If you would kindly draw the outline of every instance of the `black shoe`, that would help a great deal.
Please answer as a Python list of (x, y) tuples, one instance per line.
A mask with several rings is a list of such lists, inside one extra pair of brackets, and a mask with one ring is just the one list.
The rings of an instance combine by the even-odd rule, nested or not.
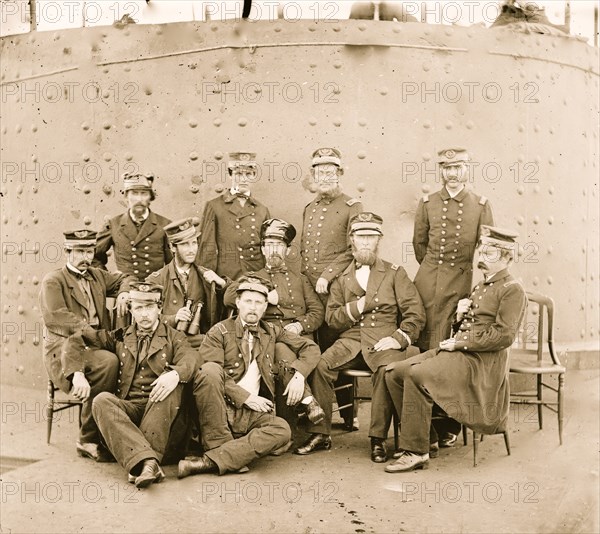
[(76, 445), (76, 449), (79, 456), (89, 458), (99, 463), (115, 462), (115, 460), (111, 453), (101, 444), (91, 443), (82, 443), (77, 441)]
[(318, 434), (312, 434), (305, 444), (301, 447), (296, 448), (293, 452), (299, 455), (306, 455), (310, 454), (319, 450), (327, 450), (331, 449), (332, 445), (332, 441), (330, 436), (325, 434)]
[(218, 473), (218, 468), (217, 464), (204, 454), (202, 457), (192, 460), (180, 460), (178, 464), (178, 478), (183, 478), (191, 475), (205, 473)]
[(311, 423), (315, 425), (319, 423), (324, 419), (325, 413), (314, 397), (307, 406), (306, 404), (306, 415), (308, 419)]
[(145, 488), (155, 482), (158, 483), (162, 481), (165, 477), (164, 473), (158, 463), (156, 459), (152, 458), (144, 461), (140, 475), (135, 478), (135, 486), (139, 488)]
[(439, 441), (439, 447), (443, 448), (447, 448), (452, 447), (456, 444), (458, 437), (457, 435), (449, 432), (448, 432), (441, 434)]
[[(438, 442), (433, 442), (435, 443), (430, 443), (429, 448), (429, 458), (437, 458), (439, 455), (439, 447)], [(396, 450), (393, 455), (393, 459), (397, 459), (403, 456), (405, 452), (401, 448), (400, 450)]]
[(371, 460), (376, 463), (382, 463), (386, 462), (388, 458), (386, 449), (385, 440), (380, 438), (371, 438)]
[(359, 421), (358, 417), (349, 417), (344, 419), (344, 423), (343, 428), (349, 432), (356, 431), (360, 430), (359, 429)]

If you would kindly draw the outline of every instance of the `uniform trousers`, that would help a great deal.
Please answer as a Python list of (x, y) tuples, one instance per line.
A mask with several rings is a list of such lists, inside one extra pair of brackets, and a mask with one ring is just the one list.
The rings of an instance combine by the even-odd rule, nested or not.
[(90, 385), (90, 396), (82, 403), (81, 418), (81, 426), (78, 440), (82, 443), (100, 443), (100, 435), (98, 427), (92, 413), (92, 404), (97, 395), (103, 392), (110, 392), (115, 390), (119, 366), (119, 360), (115, 354), (105, 350), (91, 350), (83, 352), (84, 364), (84, 374)]
[(254, 411), (244, 406), (237, 408), (225, 403), (225, 374), (223, 368), (217, 363), (207, 362), (197, 371), (194, 380), (194, 395), (199, 417), (202, 444), (206, 454), (217, 466), (221, 475), (229, 471), (235, 471), (247, 465), (253, 460), (267, 455), (288, 443), (291, 436), (290, 427), (285, 420), (272, 414)]
[[(370, 370), (361, 353), (351, 360), (331, 370), (325, 360), (321, 359), (311, 377), (311, 388), (316, 399), (326, 413), (322, 422), (316, 425), (311, 425), (308, 430), (313, 433), (331, 434), (332, 421), (332, 402), (333, 384), (338, 377), (340, 371), (345, 369)], [(373, 388), (371, 403), (371, 417), (369, 433), (369, 437), (385, 439), (387, 435), (393, 415), (393, 403), (385, 384), (385, 365), (381, 365), (371, 376)], [(404, 354), (398, 351), (399, 355)]]
[(131, 400), (122, 399), (111, 393), (104, 392), (98, 395), (94, 400), (92, 407), (93, 414), (107, 447), (121, 466), (131, 473), (133, 468), (144, 460), (153, 458), (160, 462), (167, 448), (172, 425), (179, 412), (182, 396), (183, 387), (180, 383), (167, 398), (160, 402), (149, 402), (147, 398), (142, 398)]

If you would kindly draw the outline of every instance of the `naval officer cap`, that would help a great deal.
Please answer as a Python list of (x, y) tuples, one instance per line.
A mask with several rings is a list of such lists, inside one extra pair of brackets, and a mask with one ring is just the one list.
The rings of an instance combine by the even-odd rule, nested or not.
[(153, 187), (155, 176), (150, 173), (123, 173), (123, 193), (125, 194), (129, 191), (133, 190), (148, 191), (151, 193), (151, 198), (153, 201), (156, 195)]
[(130, 282), (130, 289), (128, 293), (128, 300), (131, 301), (149, 303), (153, 302), (160, 303), (162, 298), (163, 287), (157, 284), (141, 282)]
[(256, 153), (252, 152), (232, 152), (227, 156), (229, 157), (227, 165), (229, 170), (236, 168), (246, 168), (244, 167), (257, 168), (256, 157)]
[(200, 221), (196, 218), (190, 217), (172, 222), (163, 228), (168, 238), (170, 243), (174, 245), (192, 240), (198, 238), (200, 234), (199, 225)]
[(313, 152), (312, 157), (312, 167), (322, 164), (333, 164), (341, 168), (341, 153), (337, 149), (331, 148), (319, 148)]
[(257, 292), (267, 297), (272, 288), (270, 281), (258, 276), (254, 273), (251, 272), (243, 276), (238, 279), (238, 286), (236, 291), (239, 295), (245, 291), (252, 291)]
[(445, 166), (456, 165), (461, 163), (470, 161), (469, 155), (466, 149), (462, 148), (448, 148), (438, 152), (438, 165)]
[(64, 233), (64, 248), (70, 250), (77, 248), (84, 248), (95, 247), (96, 245), (97, 232), (87, 229), (65, 232)]
[(380, 216), (371, 212), (362, 212), (353, 216), (349, 221), (350, 227), (350, 235), (374, 235), (383, 236), (382, 225), (384, 220)]
[(497, 227), (486, 225), (481, 225), (480, 230), (480, 245), (488, 245), (507, 250), (514, 250), (517, 243), (516, 239), (518, 238), (519, 234), (513, 230)]
[(261, 242), (268, 238), (281, 240), (289, 246), (296, 235), (296, 230), (294, 226), (284, 220), (276, 218), (271, 218), (263, 222), (261, 226)]

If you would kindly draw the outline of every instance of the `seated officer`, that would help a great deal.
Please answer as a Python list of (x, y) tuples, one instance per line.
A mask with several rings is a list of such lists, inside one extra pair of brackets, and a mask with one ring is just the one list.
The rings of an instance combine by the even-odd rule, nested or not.
[(509, 412), (510, 396), (507, 369), (508, 350), (514, 340), (525, 310), (527, 299), (522, 285), (509, 274), (508, 269), (513, 260), (517, 234), (509, 230), (483, 225), (478, 250), (478, 266), (485, 278), (476, 286), (469, 297), (458, 302), (454, 336), (439, 343), (439, 347), (403, 361), (391, 363), (387, 368), (386, 383), (397, 410), (401, 415), (400, 449), (394, 455), (396, 461), (385, 468), (386, 472), (402, 472), (425, 468), (429, 462), (429, 437), (433, 402), (437, 404), (459, 422), (481, 433), (496, 433), (504, 431)]
[(312, 453), (318, 450), (331, 448), (332, 389), (339, 372), (344, 369), (367, 369), (372, 372), (373, 391), (371, 405), (370, 435), (371, 439), (371, 459), (375, 462), (385, 462), (387, 458), (385, 441), (392, 418), (393, 405), (384, 381), (385, 367), (388, 363), (406, 359), (406, 350), (417, 338), (425, 323), (425, 313), (419, 294), (403, 268), (384, 261), (378, 257), (379, 242), (383, 234), (381, 217), (370, 212), (362, 212), (350, 219), (350, 238), (354, 260), (332, 284), (326, 312), (326, 323), (341, 332), (337, 341), (324, 352), (318, 365), (311, 377), (311, 388), (318, 402), (325, 411), (325, 420), (309, 429), (313, 434), (305, 444), (293, 452), (303, 455)]
[[(253, 460), (269, 454), (281, 454), (291, 446), (289, 425), (285, 420), (274, 415), (275, 374), (284, 372), (288, 395), (295, 403), (305, 397), (305, 378), (319, 360), (320, 352), (316, 344), (304, 337), (291, 334), (281, 327), (261, 320), (267, 306), (267, 299), (270, 289), (267, 282), (254, 277), (244, 277), (239, 280), (237, 304), (239, 314), (237, 318), (231, 318), (217, 324), (208, 332), (201, 346), (201, 355), (205, 363), (196, 374), (194, 381), (194, 393), (205, 454), (197, 460), (183, 460), (179, 462), (179, 478), (198, 473), (238, 471)], [(274, 360), (275, 344), (279, 342), (285, 344), (298, 356), (290, 365), (293, 375), (279, 368)]]
[(205, 332), (217, 321), (215, 295), (207, 285), (201, 268), (194, 263), (198, 250), (198, 242), (199, 232), (197, 225), (191, 217), (171, 223), (163, 228), (168, 238), (173, 256), (173, 260), (160, 270), (152, 274), (146, 279), (147, 283), (163, 286), (163, 301), (162, 318), (169, 326), (185, 333), (191, 346), (195, 348), (199, 348)]
[(76, 445), (78, 454), (99, 461), (109, 461), (110, 457), (100, 445), (100, 436), (92, 414), (92, 401), (97, 394), (103, 391), (112, 391), (115, 386), (118, 368), (118, 359), (114, 353), (104, 350), (96, 350), (78, 354), (66, 366), (61, 363), (61, 353), (69, 335), (83, 329), (87, 332), (100, 328), (110, 328), (110, 319), (106, 304), (106, 297), (117, 297), (117, 311), (119, 315), (125, 315), (128, 282), (134, 279), (121, 273), (115, 274), (91, 266), (96, 244), (96, 232), (85, 229), (65, 233), (64, 248), (68, 258), (66, 266), (49, 273), (43, 278), (39, 298), (44, 324), (44, 362), (50, 379), (57, 388), (83, 401), (79, 438)]
[(93, 414), (107, 447), (119, 463), (128, 472), (128, 480), (139, 488), (143, 488), (164, 478), (164, 474), (159, 464), (166, 450), (173, 423), (180, 410), (183, 385), (192, 378), (197, 367), (197, 357), (183, 333), (177, 331), (160, 321), (162, 287), (141, 283), (133, 283), (129, 294), (130, 310), (135, 323), (126, 330), (81, 332), (72, 336), (67, 343), (63, 357), (67, 361), (82, 352), (97, 348), (109, 350), (117, 354), (120, 361), (116, 394), (105, 392), (100, 394), (94, 399), (92, 407)]

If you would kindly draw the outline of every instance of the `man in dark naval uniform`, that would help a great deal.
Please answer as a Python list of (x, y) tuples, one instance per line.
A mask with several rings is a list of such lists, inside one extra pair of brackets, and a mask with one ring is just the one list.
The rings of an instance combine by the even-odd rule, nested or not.
[(227, 277), (231, 280), (237, 280), (244, 272), (257, 271), (264, 267), (264, 259), (260, 252), (259, 230), (262, 223), (270, 217), (269, 210), (250, 194), (250, 184), (256, 179), (257, 167), (255, 160), (256, 154), (247, 152), (229, 153), (228, 171), (231, 177), (231, 187), (221, 195), (207, 202), (205, 206), (201, 226), (200, 249), (198, 263), (203, 267), (214, 271), (221, 277)]
[[(425, 307), (427, 322), (416, 345), (423, 351), (438, 347), (440, 341), (449, 338), (453, 317), (458, 301), (468, 295), (472, 286), (473, 268), (473, 257), (480, 231), (480, 225), (493, 225), (492, 210), (487, 199), (468, 190), (465, 185), (469, 177), (469, 156), (463, 148), (441, 150), (438, 154), (440, 173), (444, 186), (440, 191), (424, 196), (417, 208), (414, 225), (413, 243), (417, 260), (420, 266), (414, 281)], [(441, 416), (435, 422), (439, 435), (439, 447), (453, 446), (461, 426), (445, 417), (436, 408), (436, 415)]]
[(107, 253), (113, 246), (116, 265), (118, 270), (126, 274), (133, 274), (140, 282), (153, 272), (159, 270), (172, 259), (169, 243), (163, 228), (168, 224), (170, 220), (151, 211), (150, 204), (155, 198), (156, 194), (153, 188), (155, 177), (150, 174), (130, 174), (126, 173), (123, 178), (124, 184), (123, 191), (128, 207), (128, 212), (110, 219), (98, 236), (94, 266), (105, 268), (108, 260)]
[(100, 444), (100, 435), (92, 414), (92, 401), (97, 394), (103, 391), (114, 391), (118, 369), (118, 358), (114, 353), (100, 349), (79, 354), (66, 365), (62, 361), (61, 354), (69, 336), (81, 330), (88, 331), (110, 328), (110, 319), (106, 304), (107, 297), (117, 297), (117, 314), (124, 315), (127, 310), (127, 292), (129, 284), (135, 278), (121, 273), (111, 273), (90, 266), (94, 256), (97, 234), (89, 229), (65, 232), (64, 248), (68, 257), (66, 266), (49, 273), (43, 278), (39, 297), (44, 326), (44, 362), (49, 376), (55, 386), (83, 401), (80, 432), (76, 446), (78, 454), (99, 461), (107, 461), (111, 459)]
[(178, 472), (180, 478), (195, 474), (212, 472), (222, 474), (239, 470), (255, 459), (271, 454), (278, 455), (289, 449), (291, 433), (288, 423), (274, 414), (275, 376), (283, 371), (274, 359), (275, 343), (284, 343), (297, 356), (292, 364), (294, 375), (286, 374), (288, 394), (301, 399), (304, 391), (304, 381), (321, 356), (318, 347), (312, 340), (289, 332), (279, 326), (261, 320), (268, 304), (267, 297), (271, 288), (269, 282), (248, 275), (240, 279), (236, 303), (239, 313), (237, 318), (231, 318), (217, 324), (208, 332), (201, 348), (201, 355), (205, 362), (194, 377), (194, 395), (198, 411), (204, 455), (196, 460), (180, 460)]
[(353, 217), (350, 222), (350, 233), (354, 260), (333, 283), (326, 311), (326, 320), (332, 327), (341, 332), (339, 338), (322, 356), (310, 380), (311, 388), (318, 402), (326, 412), (323, 423), (308, 428), (313, 433), (304, 446), (294, 450), (296, 454), (309, 454), (320, 449), (329, 449), (331, 445), (332, 388), (339, 371), (345, 369), (363, 369), (372, 371), (373, 392), (372, 396), (370, 429), (372, 461), (380, 463), (387, 460), (385, 441), (392, 418), (393, 405), (385, 384), (385, 366), (389, 363), (407, 358), (407, 349), (417, 338), (425, 323), (425, 313), (419, 294), (403, 268), (384, 261), (378, 257), (379, 242), (383, 234), (381, 217), (370, 212), (362, 212)]
[(478, 267), (484, 275), (484, 280), (476, 285), (469, 297), (459, 301), (456, 312), (455, 335), (439, 343), (439, 347), (404, 361), (390, 364), (386, 376), (386, 383), (401, 419), (400, 449), (394, 456), (397, 460), (385, 468), (386, 472), (403, 472), (425, 467), (428, 463), (432, 408), (434, 401), (458, 421), (481, 433), (498, 433), (505, 430), (510, 408), (510, 395), (507, 369), (509, 349), (515, 338), (526, 307), (526, 294), (520, 283), (511, 276), (508, 269), (514, 258), (517, 234), (511, 231), (483, 225), (481, 229), (481, 240), (478, 249)]
[(103, 392), (94, 399), (92, 406), (93, 415), (109, 450), (128, 474), (128, 481), (141, 488), (162, 480), (165, 476), (159, 464), (166, 452), (173, 424), (180, 410), (182, 397), (183, 384), (192, 379), (197, 368), (197, 357), (184, 334), (159, 321), (162, 288), (143, 283), (133, 283), (129, 294), (130, 306), (134, 324), (126, 330), (84, 332), (70, 336), (63, 356), (67, 362), (81, 353), (98, 348), (115, 352), (120, 360), (116, 393)]
[(202, 270), (195, 262), (198, 252), (199, 222), (191, 217), (170, 223), (164, 228), (169, 240), (174, 259), (160, 270), (148, 276), (145, 282), (163, 286), (163, 297), (162, 320), (171, 327), (179, 329), (185, 333), (191, 346), (198, 349), (206, 332), (218, 321), (216, 296), (215, 292), (205, 280)]

